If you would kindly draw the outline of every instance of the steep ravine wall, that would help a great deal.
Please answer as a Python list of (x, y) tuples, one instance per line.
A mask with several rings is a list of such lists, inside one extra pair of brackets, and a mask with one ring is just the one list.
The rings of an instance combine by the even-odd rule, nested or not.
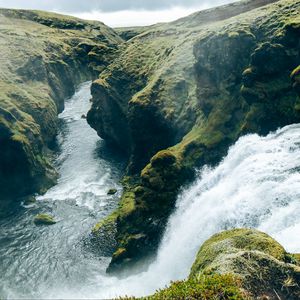
[(21, 197), (37, 192), (43, 192), (56, 182), (56, 173), (50, 161), (50, 155), (57, 129), (57, 114), (63, 110), (65, 98), (73, 94), (77, 85), (82, 82), (96, 77), (113, 59), (122, 40), (113, 30), (98, 22), (90, 22), (66, 16), (38, 11), (14, 10), (0, 9), (0, 50), (1, 54), (0, 63), (0, 194), (2, 199)]
[[(117, 244), (108, 271), (116, 272), (128, 265), (134, 265), (139, 259), (155, 252), (169, 216), (173, 209), (178, 192), (182, 186), (193, 178), (194, 168), (217, 163), (226, 153), (229, 147), (242, 135), (252, 132), (265, 134), (282, 126), (300, 121), (299, 107), (300, 21), (300, 1), (283, 0), (279, 1), (245, 1), (193, 15), (175, 22), (155, 27), (130, 39), (125, 50), (92, 85), (93, 104), (88, 116), (88, 121), (97, 131), (99, 135), (126, 151), (130, 156), (127, 176), (123, 179), (124, 191), (118, 210), (94, 228), (94, 235), (114, 234)], [(256, 8), (270, 2), (276, 3)], [(222, 17), (216, 19), (216, 13)], [(232, 11), (238, 12), (233, 17)]]

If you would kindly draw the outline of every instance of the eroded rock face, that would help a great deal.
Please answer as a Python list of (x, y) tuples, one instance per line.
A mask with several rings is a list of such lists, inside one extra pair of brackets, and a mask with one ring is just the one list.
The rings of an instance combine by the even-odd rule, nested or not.
[[(300, 121), (298, 79), (300, 31), (299, 20), (300, 2), (289, 0), (275, 1), (246, 1), (196, 14), (171, 23), (153, 27), (129, 40), (126, 48), (93, 85), (93, 105), (87, 120), (97, 131), (99, 135), (124, 149), (130, 157), (128, 176), (124, 181), (124, 192), (119, 209), (109, 219), (110, 223), (114, 220), (117, 230), (115, 237), (118, 245), (109, 270), (119, 270), (124, 265), (134, 264), (141, 257), (155, 251), (169, 215), (173, 209), (178, 191), (183, 184), (193, 179), (193, 168), (208, 164), (215, 164), (226, 154), (228, 147), (242, 135), (251, 132), (265, 134), (282, 126)], [(171, 159), (166, 159), (166, 166), (161, 167), (156, 161), (157, 157), (166, 155), (165, 149)], [(277, 2), (262, 8), (256, 8), (271, 2)]]
[(81, 82), (95, 78), (101, 71), (114, 57), (119, 43), (122, 41), (115, 32), (99, 22), (89, 22), (66, 16), (42, 12), (0, 9), (0, 46), (1, 58), (0, 81), (0, 195), (4, 198), (13, 198), (20, 197), (37, 192), (43, 192), (55, 183), (57, 175), (50, 161), (50, 150), (57, 131), (57, 114), (63, 110), (65, 98), (73, 94), (76, 86)]

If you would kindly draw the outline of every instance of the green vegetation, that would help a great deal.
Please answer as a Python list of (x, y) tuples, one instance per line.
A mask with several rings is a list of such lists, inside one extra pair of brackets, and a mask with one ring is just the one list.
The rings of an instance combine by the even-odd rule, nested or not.
[[(157, 25), (146, 28), (127, 41), (126, 46), (115, 61), (102, 73), (92, 86), (93, 105), (87, 117), (91, 126), (96, 129), (99, 135), (125, 151), (130, 158), (124, 195), (130, 195), (130, 209), (123, 210), (117, 209), (113, 214), (116, 231), (115, 235), (117, 246), (109, 271), (118, 270), (124, 265), (133, 265), (142, 257), (154, 253), (169, 216), (174, 207), (178, 192), (183, 185), (193, 179), (194, 169), (205, 164), (215, 165), (225, 155), (228, 149), (241, 135), (254, 132), (263, 135), (282, 126), (300, 121), (300, 91), (298, 82), (299, 50), (299, 21), (300, 1), (285, 0), (277, 1), (244, 1), (198, 13), (171, 23)], [(122, 258), (118, 258), (118, 248), (126, 249), (126, 255), (122, 251)], [(120, 205), (128, 203), (128, 198), (123, 196)], [(260, 6), (273, 2), (273, 4), (260, 8)]]
[(230, 253), (230, 255), (242, 251), (259, 251), (271, 256), (279, 260), (284, 260), (286, 256), (286, 253), (283, 247), (268, 235), (252, 229), (235, 229), (233, 230), (227, 231), (219, 233), (213, 236), (207, 241), (201, 247), (191, 270), (191, 277), (195, 276), (200, 272), (211, 271), (211, 266), (213, 262), (219, 258), (219, 256)]
[(209, 300), (213, 299), (218, 300), (245, 300), (250, 299), (245, 292), (241, 292), (241, 283), (239, 279), (235, 277), (230, 274), (215, 274), (211, 275), (203, 275), (198, 278), (194, 278), (184, 281), (180, 281), (174, 282), (167, 288), (159, 291), (152, 296), (144, 298), (149, 300), (170, 299), (183, 299), (189, 299), (194, 300), (198, 299)]
[(110, 63), (116, 54), (117, 49), (122, 40), (115, 32), (99, 22), (90, 22), (66, 16), (51, 13), (36, 11), (0, 9), (0, 50), (1, 54), (0, 89), (0, 195), (7, 197), (20, 197), (37, 192), (43, 193), (56, 182), (57, 175), (51, 163), (51, 149), (57, 130), (57, 114), (64, 109), (64, 99), (72, 94), (79, 83), (96, 77), (103, 68)]
[(207, 274), (232, 274), (241, 280), (241, 285), (253, 298), (258, 299), (263, 296), (272, 298), (280, 297), (283, 299), (297, 299), (300, 295), (300, 289), (298, 285), (298, 280), (300, 273), (300, 269), (292, 259), (293, 255), (287, 253), (279, 243), (266, 234), (252, 229), (235, 229), (215, 234), (201, 246), (191, 270), (190, 279)]
[(56, 224), (56, 222), (53, 217), (47, 214), (40, 214), (36, 215), (34, 219), (34, 223), (37, 225), (51, 225)]

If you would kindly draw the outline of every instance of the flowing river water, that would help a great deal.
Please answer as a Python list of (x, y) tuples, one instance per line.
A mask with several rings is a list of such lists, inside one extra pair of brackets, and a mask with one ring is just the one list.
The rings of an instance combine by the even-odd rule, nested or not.
[[(62, 122), (61, 131), (59, 136), (60, 154), (57, 159), (57, 166), (60, 173), (60, 179), (57, 185), (51, 189), (32, 206), (19, 208), (1, 217), (0, 254), (1, 279), (0, 286), (0, 296), (9, 299), (21, 298), (26, 299), (106, 299), (124, 295), (147, 295), (166, 285), (172, 280), (183, 279), (187, 276), (200, 245), (213, 234), (225, 229), (241, 227), (250, 227), (257, 228), (268, 233), (279, 241), (289, 252), (300, 252), (300, 125), (296, 124), (285, 127), (265, 137), (250, 135), (241, 138), (230, 149), (228, 154), (218, 166), (213, 169), (206, 167), (199, 171), (198, 180), (179, 194), (176, 209), (170, 219), (156, 259), (145, 272), (122, 279), (105, 275), (105, 269), (109, 262), (109, 257), (100, 257), (90, 250), (87, 238), (92, 226), (111, 211), (117, 204), (117, 195), (108, 197), (106, 193), (109, 188), (116, 187), (121, 192), (118, 184), (123, 168), (122, 159), (115, 154), (109, 152), (105, 145), (80, 116), (89, 109), (89, 83), (84, 83), (74, 96), (66, 104), (66, 109), (60, 116)], [(52, 213), (59, 222), (51, 227), (36, 227), (32, 221), (35, 214), (40, 212)]]

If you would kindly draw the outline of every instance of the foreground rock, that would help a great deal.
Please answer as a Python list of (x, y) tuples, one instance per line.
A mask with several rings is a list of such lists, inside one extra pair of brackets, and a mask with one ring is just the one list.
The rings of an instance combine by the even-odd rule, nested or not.
[(37, 225), (51, 225), (56, 224), (56, 223), (55, 219), (51, 216), (47, 214), (38, 214), (34, 219), (34, 223)]
[(242, 299), (258, 299), (262, 300), (277, 299), (284, 299), (295, 300), (300, 298), (300, 268), (296, 259), (290, 254), (288, 254), (280, 244), (266, 234), (252, 229), (235, 229), (216, 234), (204, 243), (200, 249), (192, 268), (189, 278), (185, 281), (180, 281), (173, 283), (166, 289), (159, 291), (154, 295), (149, 297), (149, 299)]
[(44, 12), (0, 9), (0, 49), (1, 55), (0, 78), (0, 198), (18, 198), (36, 192), (42, 192), (55, 183), (56, 173), (50, 162), (49, 150), (53, 147), (53, 141), (57, 131), (57, 114), (63, 110), (65, 98), (73, 94), (77, 85), (82, 82), (96, 77), (111, 61), (116, 53), (117, 47), (121, 40), (114, 31), (99, 22), (89, 22), (66, 16)]
[[(108, 271), (116, 272), (128, 265), (134, 265), (139, 259), (155, 252), (169, 216), (173, 209), (180, 186), (193, 179), (194, 168), (207, 164), (215, 164), (226, 154), (228, 147), (242, 135), (248, 133), (265, 134), (282, 126), (300, 121), (299, 78), (300, 44), (300, 0), (266, 1), (258, 0), (240, 2), (198, 13), (171, 23), (152, 27), (128, 40), (126, 49), (92, 85), (93, 105), (88, 115), (88, 121), (97, 131), (100, 136), (124, 150), (130, 158), (127, 176), (123, 179), (124, 191), (119, 208), (107, 219), (109, 223), (115, 222), (117, 247)], [(107, 222), (103, 221), (95, 228), (103, 232)]]

